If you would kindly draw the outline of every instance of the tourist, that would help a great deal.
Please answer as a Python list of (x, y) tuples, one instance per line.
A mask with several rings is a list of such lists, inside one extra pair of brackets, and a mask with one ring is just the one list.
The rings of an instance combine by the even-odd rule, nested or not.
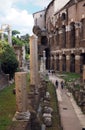
[(55, 83), (56, 89), (58, 88), (58, 83), (57, 79)]
[(61, 86), (62, 90), (64, 87), (64, 83), (65, 82), (61, 81)]

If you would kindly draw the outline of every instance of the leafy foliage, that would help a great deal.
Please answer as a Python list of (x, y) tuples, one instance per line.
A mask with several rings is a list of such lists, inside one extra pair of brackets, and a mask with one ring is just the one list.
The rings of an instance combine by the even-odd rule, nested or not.
[(20, 32), (16, 30), (13, 30), (12, 32), (12, 36), (19, 34), (20, 34)]
[(1, 67), (3, 72), (10, 75), (10, 79), (13, 78), (14, 74), (16, 71), (18, 67), (18, 62), (16, 58), (16, 56), (12, 47), (11, 47), (7, 44), (2, 44), (2, 52), (0, 56), (1, 62)]
[(14, 37), (13, 35), (12, 40), (12, 44), (15, 45), (23, 46), (23, 44), (24, 44), (22, 40), (17, 37)]

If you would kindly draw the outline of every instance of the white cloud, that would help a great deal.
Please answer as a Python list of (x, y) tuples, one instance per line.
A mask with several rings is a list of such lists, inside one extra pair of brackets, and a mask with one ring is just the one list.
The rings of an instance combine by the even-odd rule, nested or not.
[[(0, 4), (0, 25), (4, 24), (8, 24), (12, 27), (12, 31), (14, 29), (20, 31), (22, 34), (27, 33), (32, 34), (32, 28), (34, 23), (33, 22), (33, 18), (32, 14), (30, 14), (26, 11), (28, 10), (21, 10), (14, 7), (13, 8), (13, 4), (20, 1), (21, 0), (6, 0), (6, 3), (5, 0), (3, 0)], [(4, 5), (4, 6), (1, 5), (5, 4)]]

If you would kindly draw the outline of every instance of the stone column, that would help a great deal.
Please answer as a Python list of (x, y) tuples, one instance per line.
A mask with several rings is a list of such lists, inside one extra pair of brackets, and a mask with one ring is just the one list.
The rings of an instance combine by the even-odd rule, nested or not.
[(59, 59), (60, 63), (59, 61), (60, 65), (59, 64), (60, 67), (60, 72), (62, 72), (62, 56), (60, 54)]
[(75, 71), (76, 73), (80, 73), (80, 55), (76, 55), (75, 58)]
[(29, 120), (30, 116), (29, 110), (28, 112), (27, 110), (27, 91), (26, 86), (27, 88), (26, 84), (27, 80), (27, 73), (25, 72), (16, 72), (15, 75), (15, 79), (16, 93), (16, 110), (15, 119), (18, 120)]
[(44, 62), (43, 67), (44, 73), (46, 70), (46, 54), (45, 53), (47, 52), (43, 51), (43, 64)]
[(71, 41), (70, 35), (71, 29), (70, 25), (67, 25), (66, 28), (66, 48), (70, 48), (70, 39)]
[(61, 50), (62, 46), (62, 29), (60, 27), (59, 34), (59, 47)]
[(37, 43), (37, 37), (33, 35), (33, 36), (30, 37), (30, 84), (36, 86), (34, 87), (38, 87), (38, 56)]
[(70, 72), (70, 56), (68, 54), (66, 57), (66, 72)]
[(56, 55), (54, 55), (54, 70), (56, 71), (57, 66), (56, 63), (56, 58), (57, 60)]
[(76, 41), (75, 41), (76, 43), (76, 47), (79, 47), (80, 37), (80, 25), (77, 23), (75, 23), (75, 35)]

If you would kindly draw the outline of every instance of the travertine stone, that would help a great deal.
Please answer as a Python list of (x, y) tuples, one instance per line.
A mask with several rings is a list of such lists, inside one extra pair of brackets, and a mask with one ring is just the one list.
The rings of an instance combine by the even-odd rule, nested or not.
[(19, 72), (15, 73), (15, 79), (16, 93), (16, 104), (17, 108), (16, 108), (18, 112), (26, 112), (27, 110), (27, 96), (26, 85), (27, 73), (25, 72)]
[(22, 121), (28, 121), (30, 118), (30, 113), (27, 109), (27, 91), (26, 87), (27, 77), (27, 73), (25, 72), (16, 72), (15, 75), (15, 79), (16, 93), (16, 111), (15, 115), (13, 119), (13, 121), (22, 120), (20, 121), (24, 120)]
[(33, 35), (30, 37), (30, 75), (31, 85), (35, 85), (37, 88), (38, 84), (38, 56), (37, 43), (37, 37)]

